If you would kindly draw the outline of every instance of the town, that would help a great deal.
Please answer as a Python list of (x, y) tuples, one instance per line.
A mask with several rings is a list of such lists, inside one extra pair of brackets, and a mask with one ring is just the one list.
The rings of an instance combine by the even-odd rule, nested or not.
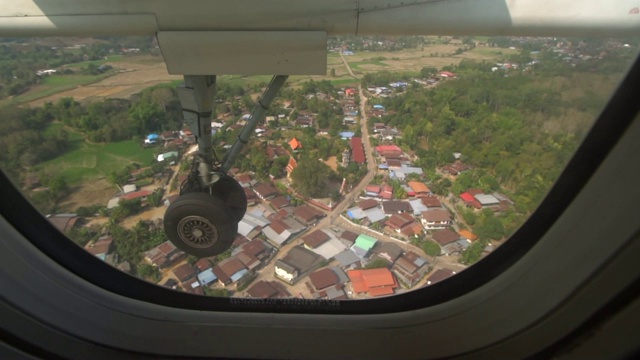
[[(255, 133), (254, 138), (230, 173), (243, 189), (249, 205), (231, 250), (212, 258), (196, 259), (178, 250), (164, 237), (162, 219), (165, 208), (175, 201), (190, 169), (195, 140), (190, 130), (180, 124), (173, 90), (162, 86), (143, 91), (128, 114), (144, 134), (137, 145), (154, 159), (111, 171), (107, 179), (119, 190), (104, 204), (83, 204), (73, 213), (52, 212), (47, 218), (60, 230), (93, 255), (123, 271), (169, 288), (201, 295), (267, 298), (359, 299), (396, 294), (423, 287), (451, 277), (495, 250), (526, 220), (553, 181), (553, 175), (577, 145), (577, 138), (549, 131), (549, 125), (559, 114), (558, 94), (535, 82), (536, 77), (557, 76), (559, 69), (579, 72), (604, 62), (602, 48), (591, 48), (586, 44), (546, 39), (536, 48), (534, 40), (512, 38), (497, 48), (523, 50), (492, 62), (462, 61), (457, 66), (425, 67), (417, 73), (361, 72), (347, 60), (368, 48), (396, 46), (394, 42), (374, 41), (349, 45), (337, 40), (328, 51), (339, 66), (344, 65), (349, 81), (308, 80), (284, 89)], [(235, 85), (224, 85), (216, 98), (217, 114), (211, 125), (217, 159), (223, 157), (250, 116), (248, 111), (258, 95), (259, 86), (252, 92)], [(62, 181), (44, 180), (29, 172), (21, 182), (33, 195), (32, 201), (50, 204), (70, 191)], [(132, 138), (130, 133), (100, 132), (87, 121), (79, 123), (67, 116), (68, 129), (91, 130), (92, 141)], [(472, 86), (481, 80), (497, 89), (507, 85), (526, 87), (529, 97), (513, 99), (505, 91), (487, 95)], [(61, 121), (79, 105), (64, 99), (52, 107)], [(464, 40), (457, 55), (488, 44)], [(625, 44), (605, 44), (611, 54), (626, 51)], [(537, 123), (526, 120), (512, 109), (535, 115)], [(168, 125), (150, 132), (157, 118), (163, 118)], [(591, 116), (591, 107), (578, 105), (580, 115)], [(57, 71), (47, 68), (38, 76), (54, 76)], [(536, 154), (545, 164), (525, 160)], [(58, 190), (61, 195), (37, 198)], [(385, 58), (369, 61), (384, 64)], [(494, 103), (485, 99), (494, 95)]]

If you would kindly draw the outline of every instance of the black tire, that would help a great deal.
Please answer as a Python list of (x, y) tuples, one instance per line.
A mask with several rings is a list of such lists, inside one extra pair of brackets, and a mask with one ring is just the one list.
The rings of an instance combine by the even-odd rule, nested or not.
[[(230, 214), (235, 221), (239, 222), (243, 218), (246, 212), (248, 204), (247, 198), (243, 188), (239, 183), (228, 175), (225, 175), (213, 185), (211, 189), (211, 194), (224, 202), (230, 210)], [(201, 188), (198, 186), (188, 186), (181, 190), (181, 194), (185, 194), (199, 192), (209, 193), (209, 188)]]
[(179, 249), (190, 255), (200, 258), (218, 255), (230, 248), (237, 234), (238, 222), (233, 219), (231, 211), (222, 200), (205, 193), (196, 192), (183, 195), (170, 205), (164, 216), (164, 229), (170, 241)]
[(215, 183), (212, 188), (212, 194), (220, 199), (230, 208), (232, 217), (236, 222), (240, 222), (246, 213), (247, 207), (247, 198), (243, 187), (235, 180), (229, 176), (226, 175)]

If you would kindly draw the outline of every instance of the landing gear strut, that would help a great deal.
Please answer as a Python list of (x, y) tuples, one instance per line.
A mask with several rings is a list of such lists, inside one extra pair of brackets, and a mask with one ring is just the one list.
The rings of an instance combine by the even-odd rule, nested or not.
[(229, 152), (222, 161), (218, 161), (213, 152), (211, 133), (212, 104), (216, 86), (216, 76), (184, 75), (185, 82), (178, 90), (185, 121), (197, 139), (198, 151), (193, 160), (193, 165), (187, 179), (181, 186), (179, 198), (169, 206), (164, 217), (165, 231), (169, 239), (175, 246), (188, 254), (198, 257), (207, 257), (219, 254), (230, 248), (237, 233), (238, 222), (243, 218), (247, 208), (247, 200), (243, 188), (234, 180), (227, 173), (250, 138), (259, 122), (263, 120), (265, 112), (288, 77), (284, 75), (275, 76), (254, 108), (250, 119), (244, 127)]

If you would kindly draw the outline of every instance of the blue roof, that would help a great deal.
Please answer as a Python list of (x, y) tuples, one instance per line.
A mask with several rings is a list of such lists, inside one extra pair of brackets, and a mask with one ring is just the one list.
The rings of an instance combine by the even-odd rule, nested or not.
[(212, 269), (208, 269), (203, 272), (197, 275), (199, 283), (204, 286), (212, 282), (217, 280), (217, 276), (213, 273)]
[(355, 134), (354, 132), (341, 132), (340, 135), (342, 138), (346, 138), (348, 139), (352, 138)]
[(377, 105), (373, 105), (373, 108), (378, 109), (384, 109), (384, 106), (379, 104), (375, 104)]
[(147, 134), (147, 139), (151, 140), (154, 139), (158, 139), (159, 137), (159, 135), (157, 134), (149, 134), (148, 136)]
[(247, 269), (242, 269), (231, 276), (232, 283), (237, 281), (245, 275), (248, 271)]

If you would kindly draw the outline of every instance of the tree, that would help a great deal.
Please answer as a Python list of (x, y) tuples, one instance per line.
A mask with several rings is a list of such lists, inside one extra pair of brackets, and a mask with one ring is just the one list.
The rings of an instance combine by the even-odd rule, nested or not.
[(367, 264), (364, 268), (365, 269), (388, 268), (387, 267), (389, 266), (389, 262), (383, 259), (377, 259)]
[(293, 182), (293, 187), (300, 193), (305, 196), (312, 197), (320, 197), (325, 195), (326, 187), (326, 182), (331, 170), (326, 164), (318, 160), (307, 157), (298, 162), (298, 165), (291, 175)]
[(435, 242), (430, 240), (426, 240), (423, 245), (422, 248), (424, 252), (428, 255), (433, 257), (438, 256), (441, 254), (441, 250), (440, 245), (439, 245)]
[(462, 253), (459, 261), (463, 264), (470, 265), (478, 261), (482, 256), (484, 249), (489, 242), (485, 240), (478, 240), (473, 243), (466, 249)]

